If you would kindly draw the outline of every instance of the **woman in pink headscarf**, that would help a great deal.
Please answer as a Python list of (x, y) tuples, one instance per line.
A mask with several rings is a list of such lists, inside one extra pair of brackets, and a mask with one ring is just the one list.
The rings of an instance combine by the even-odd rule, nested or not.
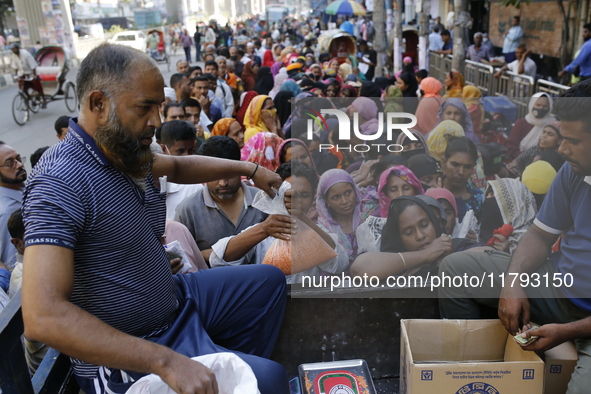
[(424, 194), (424, 190), (419, 180), (411, 170), (404, 166), (398, 165), (385, 170), (380, 176), (378, 189), (379, 207), (379, 215), (373, 214), (377, 216), (387, 219), (391, 201), (397, 197), (402, 196), (414, 196)]

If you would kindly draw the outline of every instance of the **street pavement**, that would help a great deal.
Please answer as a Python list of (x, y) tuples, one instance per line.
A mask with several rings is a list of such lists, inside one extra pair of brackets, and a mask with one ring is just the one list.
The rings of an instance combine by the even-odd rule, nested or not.
[[(66, 107), (64, 100), (55, 101), (48, 104), (46, 109), (42, 109), (36, 114), (31, 113), (29, 121), (23, 126), (18, 126), (15, 122), (12, 115), (12, 102), (18, 91), (18, 87), (15, 85), (0, 90), (0, 140), (11, 146), (20, 154), (27, 157), (26, 169), (30, 172), (31, 168), (29, 158), (38, 148), (55, 144), (58, 140), (54, 128), (54, 124), (57, 118), (63, 115), (74, 116), (78, 116), (78, 110), (71, 114)], [(178, 54), (171, 56), (170, 67), (170, 73), (165, 63), (159, 63), (158, 65), (163, 74), (165, 84), (168, 86), (172, 74), (176, 72), (176, 63), (179, 59), (184, 58), (184, 52), (181, 57), (181, 50)], [(67, 76), (67, 80), (75, 83), (78, 68), (75, 68), (70, 70)], [(193, 65), (198, 64), (203, 67), (202, 62), (190, 64)], [(194, 49), (192, 55), (195, 55)]]

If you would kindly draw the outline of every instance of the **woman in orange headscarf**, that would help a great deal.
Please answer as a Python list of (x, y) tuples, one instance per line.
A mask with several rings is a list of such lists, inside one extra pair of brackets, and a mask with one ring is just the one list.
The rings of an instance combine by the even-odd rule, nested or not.
[(230, 118), (222, 118), (216, 122), (212, 130), (211, 136), (227, 136), (235, 140), (238, 144), (241, 149), (244, 145), (244, 133), (240, 124), (236, 119)]
[(484, 118), (484, 111), (480, 103), (480, 99), (482, 96), (481, 90), (476, 87), (471, 85), (466, 85), (463, 89), (463, 100), (468, 110), (472, 123), (475, 134), (479, 137), (482, 129), (482, 125)]
[(418, 105), (415, 115), (417, 119), (417, 124), (414, 129), (419, 130), (423, 136), (427, 135), (439, 122), (438, 113), (442, 100), (440, 93), (443, 86), (438, 80), (432, 77), (428, 77), (421, 80), (420, 88), (422, 97)]
[(463, 89), (465, 85), (464, 78), (462, 74), (456, 71), (451, 71), (448, 73), (446, 73), (445, 81), (446, 90), (446, 94), (442, 97), (446, 98), (451, 97), (456, 97), (461, 98), (463, 93)]
[(252, 100), (247, 109), (244, 118), (244, 123), (245, 131), (244, 140), (245, 145), (251, 137), (260, 132), (267, 131), (279, 135), (282, 139), (283, 135), (277, 116), (273, 101), (268, 95), (258, 95)]

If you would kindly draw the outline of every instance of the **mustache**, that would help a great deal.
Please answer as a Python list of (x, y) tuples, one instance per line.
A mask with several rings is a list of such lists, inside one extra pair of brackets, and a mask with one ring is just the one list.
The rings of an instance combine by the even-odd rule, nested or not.
[[(121, 122), (116, 113), (114, 102), (111, 107), (112, 109), (106, 124), (96, 129), (95, 136), (95, 140), (98, 146), (113, 166), (116, 169), (127, 174), (134, 179), (144, 179), (150, 169), (154, 159), (154, 155), (151, 151), (149, 146), (145, 146), (140, 143), (139, 139), (133, 137), (133, 132), (121, 125)], [(149, 133), (143, 133), (139, 138), (143, 138), (149, 134), (153, 136), (153, 130)]]

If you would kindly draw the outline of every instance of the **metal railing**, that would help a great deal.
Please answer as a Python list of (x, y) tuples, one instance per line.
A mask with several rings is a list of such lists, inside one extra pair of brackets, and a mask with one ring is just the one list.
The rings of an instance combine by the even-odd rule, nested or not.
[[(547, 93), (551, 96), (557, 96), (570, 88), (570, 87), (542, 79), (536, 80), (530, 76), (517, 74), (507, 71), (498, 78), (494, 78), (495, 70), (491, 65), (466, 60), (465, 64), (464, 75), (465, 83), (479, 88), (483, 96), (505, 96), (511, 99), (518, 107), (518, 117), (524, 117), (528, 112), (528, 107), (530, 98), (534, 93), (541, 92)], [(449, 55), (440, 55), (433, 53), (429, 53), (429, 75), (443, 82), (445, 79), (445, 73), (451, 71), (451, 66), (453, 57)]]
[(570, 87), (546, 80), (541, 79), (537, 81), (536, 88), (536, 92), (543, 92), (547, 93), (551, 96), (557, 96), (562, 93), (568, 90)]
[(466, 83), (478, 87), (484, 96), (493, 95), (493, 90), (494, 70), (492, 66), (467, 60), (465, 62), (465, 70), (464, 77)]

